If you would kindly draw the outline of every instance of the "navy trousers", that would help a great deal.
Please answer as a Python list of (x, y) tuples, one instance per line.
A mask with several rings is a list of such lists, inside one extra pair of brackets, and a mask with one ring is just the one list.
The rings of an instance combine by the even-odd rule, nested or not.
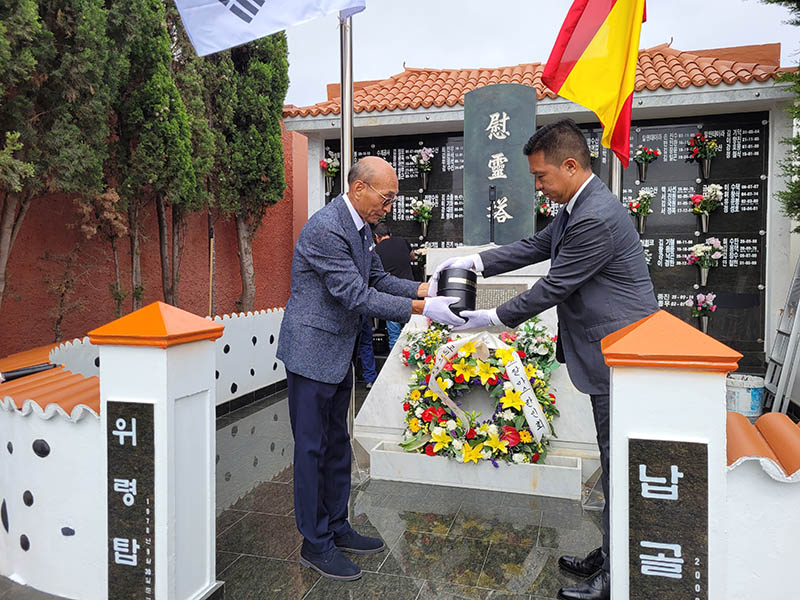
[(303, 547), (312, 552), (322, 553), (334, 548), (333, 536), (347, 534), (351, 530), (347, 518), (351, 482), (351, 452), (350, 439), (347, 429), (347, 418), (352, 382), (352, 369), (339, 385), (319, 382), (287, 371), (290, 420), (294, 439), (294, 504), (297, 527), (304, 538)]
[(605, 504), (602, 515), (603, 529), (602, 549), (607, 555), (603, 566), (605, 570), (610, 571), (609, 539), (610, 527), (609, 513), (610, 507), (609, 482), (610, 469), (609, 454), (610, 437), (609, 418), (609, 395), (590, 395), (597, 435), (601, 464), (601, 482), (605, 500)]

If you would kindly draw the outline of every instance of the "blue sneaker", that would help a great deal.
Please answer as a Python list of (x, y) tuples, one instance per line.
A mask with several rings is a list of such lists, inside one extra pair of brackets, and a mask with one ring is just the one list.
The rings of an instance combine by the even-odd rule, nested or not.
[(324, 576), (332, 579), (346, 581), (351, 581), (359, 579), (362, 575), (361, 568), (345, 557), (336, 547), (324, 553), (317, 553), (301, 548), (300, 556), (299, 560), (300, 564), (315, 570)]
[(351, 529), (349, 532), (341, 536), (334, 536), (334, 542), (337, 549), (343, 551), (358, 554), (371, 554), (380, 552), (385, 549), (385, 543), (380, 539), (363, 536)]

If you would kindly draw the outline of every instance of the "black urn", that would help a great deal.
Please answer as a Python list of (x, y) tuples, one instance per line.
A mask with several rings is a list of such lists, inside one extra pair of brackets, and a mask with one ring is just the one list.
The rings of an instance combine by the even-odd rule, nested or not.
[(439, 275), (437, 290), (437, 295), (455, 297), (459, 299), (456, 303), (450, 305), (451, 311), (458, 315), (464, 310), (475, 310), (476, 303), (477, 283), (477, 274), (473, 271), (466, 269), (452, 268), (441, 271)]

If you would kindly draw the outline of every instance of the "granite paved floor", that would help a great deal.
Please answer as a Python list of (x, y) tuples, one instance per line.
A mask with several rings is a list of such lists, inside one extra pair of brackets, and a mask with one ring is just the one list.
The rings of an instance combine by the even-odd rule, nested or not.
[[(352, 523), (362, 533), (382, 536), (388, 549), (377, 555), (352, 557), (365, 573), (360, 581), (348, 583), (331, 581), (298, 564), (301, 539), (294, 522), (290, 453), (284, 457), (286, 464), (267, 481), (254, 482), (250, 490), (220, 513), (217, 522), (217, 578), (226, 583), (226, 600), (291, 599), (406, 599), (410, 600), (463, 598), (554, 599), (559, 587), (577, 581), (558, 570), (557, 559), (561, 553), (583, 554), (601, 544), (600, 511), (583, 509), (580, 502), (497, 492), (372, 480), (368, 479), (368, 456), (357, 446), (358, 469), (354, 468), (354, 481), (351, 495)], [(239, 423), (250, 426), (234, 412), (218, 425), (218, 440)], [(272, 399), (261, 410), (273, 412), (282, 399)], [(243, 410), (241, 416), (252, 419), (259, 406)], [(359, 385), (357, 407), (366, 393)], [(282, 419), (278, 411), (269, 419)]]
[[(585, 510), (579, 502), (515, 494), (370, 480), (368, 474), (368, 455), (357, 445), (351, 501), (353, 527), (365, 534), (382, 536), (388, 549), (376, 555), (353, 557), (365, 573), (361, 579), (352, 583), (334, 582), (299, 564), (298, 556), (301, 539), (293, 517), (292, 445), (285, 391), (217, 420), (217, 577), (225, 583), (225, 600), (336, 599), (440, 600), (457, 598), (552, 599), (562, 585), (577, 581), (557, 569), (557, 557), (563, 553), (584, 554), (601, 543), (599, 502), (594, 495), (583, 504), (596, 510)], [(0, 600), (46, 600), (54, 597), (0, 578)], [(363, 402), (366, 392), (361, 383), (357, 388), (357, 407)]]

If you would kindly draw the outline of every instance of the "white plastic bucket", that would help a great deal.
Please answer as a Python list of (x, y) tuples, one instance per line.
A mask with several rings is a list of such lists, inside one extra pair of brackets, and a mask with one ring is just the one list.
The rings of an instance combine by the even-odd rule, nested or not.
[(729, 374), (726, 383), (726, 398), (727, 410), (739, 413), (749, 418), (756, 418), (761, 415), (763, 408), (763, 391), (764, 381), (762, 377), (752, 375), (736, 374)]

